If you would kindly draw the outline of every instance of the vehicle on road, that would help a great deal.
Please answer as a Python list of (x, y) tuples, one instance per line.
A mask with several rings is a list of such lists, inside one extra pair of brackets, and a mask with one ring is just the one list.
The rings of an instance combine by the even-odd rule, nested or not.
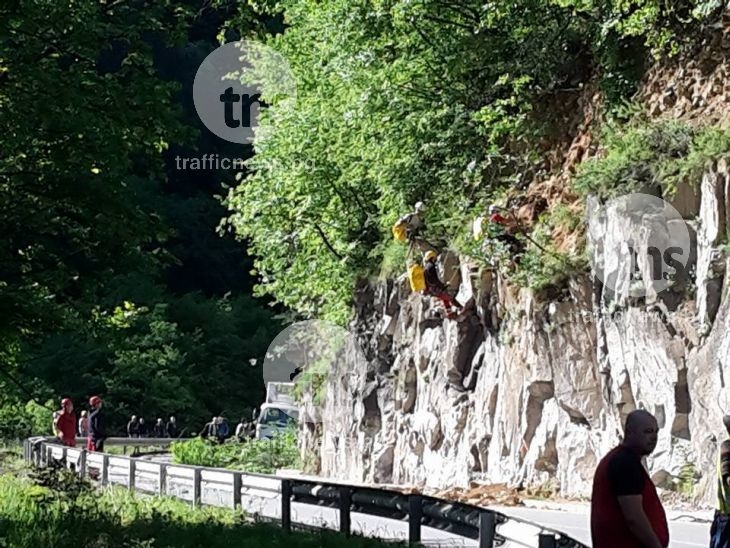
[(268, 382), (266, 400), (261, 406), (256, 425), (256, 439), (268, 439), (274, 437), (277, 433), (282, 432), (298, 423), (299, 409), (293, 397), (294, 383)]

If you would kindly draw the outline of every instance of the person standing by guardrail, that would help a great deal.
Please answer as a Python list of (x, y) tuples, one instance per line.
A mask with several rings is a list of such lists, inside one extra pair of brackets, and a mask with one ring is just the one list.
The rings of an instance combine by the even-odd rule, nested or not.
[(156, 438), (164, 438), (165, 436), (165, 426), (163, 423), (162, 418), (158, 418), (153, 428), (153, 437)]
[(90, 451), (103, 451), (104, 441), (107, 437), (105, 421), (102, 412), (102, 407), (103, 403), (100, 397), (96, 396), (92, 396), (89, 401), (92, 411), (89, 417), (89, 436), (87, 440), (87, 449)]
[(58, 432), (58, 437), (65, 446), (75, 447), (76, 429), (76, 417), (73, 408), (73, 404), (70, 398), (63, 398), (61, 401), (61, 406), (62, 408), (58, 415), (56, 425)]
[(591, 534), (594, 548), (666, 548), (669, 544), (669, 533), (666, 515), (654, 485), (642, 463), (642, 458), (652, 453), (656, 447), (658, 438), (658, 427), (656, 419), (646, 410), (634, 410), (626, 419), (624, 441), (601, 460), (595, 473), (591, 503)]
[(216, 422), (216, 427), (215, 436), (217, 439), (219, 444), (223, 444), (228, 436), (229, 434), (229, 429), (227, 421), (224, 417), (218, 416)]
[(127, 433), (129, 438), (139, 438), (139, 423), (136, 415), (132, 415), (129, 422), (127, 424)]
[[(730, 548), (730, 439), (726, 439), (721, 445), (718, 457), (717, 472), (717, 508), (713, 520), (710, 533), (711, 539), (710, 548)], [(729, 436), (730, 434), (730, 415), (723, 416), (723, 422)]]
[(179, 432), (177, 426), (175, 417), (172, 415), (166, 425), (166, 429), (167, 437), (174, 438), (178, 438)]
[(218, 417), (214, 416), (211, 421), (205, 424), (205, 425), (199, 434), (203, 439), (212, 439), (216, 437), (216, 428)]
[(89, 423), (88, 414), (86, 410), (81, 410), (80, 417), (78, 423), (78, 432), (79, 436), (83, 438), (87, 438), (89, 434)]

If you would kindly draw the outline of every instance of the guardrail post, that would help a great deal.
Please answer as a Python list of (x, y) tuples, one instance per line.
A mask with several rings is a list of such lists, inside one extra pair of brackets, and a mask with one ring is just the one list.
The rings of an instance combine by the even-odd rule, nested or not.
[(538, 548), (556, 548), (557, 545), (555, 536), (552, 534), (539, 534), (539, 541)]
[(106, 486), (109, 481), (109, 454), (103, 454), (102, 461), (101, 478), (101, 482), (102, 486)]
[(198, 467), (194, 470), (193, 485), (193, 506), (198, 507), (201, 503), (201, 471)]
[(409, 543), (420, 543), (421, 539), (421, 524), (423, 512), (422, 501), (422, 497), (419, 495), (410, 495), (409, 498)]
[(488, 511), (480, 512), (479, 519), (479, 548), (493, 548), (496, 530), (495, 517), (494, 513)]
[(234, 471), (232, 480), (233, 496), (232, 505), (234, 510), (241, 507), (241, 500), (242, 478), (241, 473)]
[(86, 476), (87, 470), (86, 459), (87, 455), (87, 451), (86, 449), (82, 449), (80, 453), (79, 460), (79, 473), (82, 478)]
[(339, 506), (340, 528), (340, 532), (345, 534), (346, 536), (350, 536), (351, 532), (351, 517), (350, 513), (351, 507), (351, 500), (352, 492), (349, 487), (339, 487)]
[(165, 463), (160, 463), (159, 468), (159, 473), (158, 492), (160, 496), (166, 495), (167, 489), (167, 467)]
[(291, 532), (291, 507), (292, 485), (291, 481), (285, 479), (281, 481), (281, 514), (282, 528), (287, 532)]
[(134, 490), (135, 486), (136, 474), (136, 461), (130, 458), (129, 463), (128, 486), (129, 490)]

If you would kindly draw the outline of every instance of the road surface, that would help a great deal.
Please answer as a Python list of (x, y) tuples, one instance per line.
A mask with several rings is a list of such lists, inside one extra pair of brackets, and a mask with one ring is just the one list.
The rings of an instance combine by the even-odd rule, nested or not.
[[(568, 511), (562, 511), (516, 507), (495, 507), (495, 509), (505, 514), (525, 519), (539, 523), (545, 526), (563, 531), (568, 535), (590, 546), (589, 514), (587, 508), (572, 508)], [(710, 532), (710, 523), (696, 523), (684, 520), (670, 519), (670, 548), (705, 548), (709, 546)]]

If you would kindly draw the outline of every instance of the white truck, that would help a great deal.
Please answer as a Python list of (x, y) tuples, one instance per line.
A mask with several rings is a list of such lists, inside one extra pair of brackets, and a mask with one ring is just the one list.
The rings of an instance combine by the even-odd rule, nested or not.
[(278, 432), (284, 431), (291, 426), (296, 426), (299, 414), (299, 409), (296, 403), (293, 395), (294, 383), (274, 382), (267, 382), (267, 388), (266, 401), (261, 406), (259, 414), (256, 422), (256, 439), (272, 438)]

